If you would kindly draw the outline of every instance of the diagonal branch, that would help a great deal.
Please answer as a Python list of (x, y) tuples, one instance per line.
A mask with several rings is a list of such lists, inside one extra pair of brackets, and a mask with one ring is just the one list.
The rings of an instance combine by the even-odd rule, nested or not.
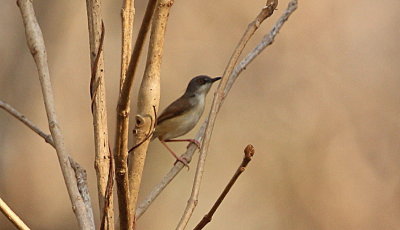
[(0, 108), (4, 109), (6, 111), (20, 121), (30, 128), (33, 131), (42, 137), (45, 141), (47, 143), (55, 147), (54, 142), (53, 144), (52, 136), (49, 134), (44, 133), (43, 131), (38, 128), (35, 124), (28, 119), (22, 114), (11, 106), (3, 101), (0, 100)]
[(17, 229), (22, 230), (28, 230), (30, 229), (12, 210), (0, 197), (0, 210), (12, 223)]
[(60, 128), (56, 116), (54, 99), (50, 77), (45, 46), (42, 33), (34, 13), (32, 1), (28, 0), (18, 0), (17, 3), (20, 9), (25, 28), (25, 32), (29, 49), (36, 63), (39, 75), (39, 79), (41, 84), (42, 92), (48, 120), (50, 131), (52, 135), (55, 146), (61, 169), (68, 192), (75, 215), (78, 221), (79, 227), (81, 229), (93, 229), (95, 228), (93, 220), (91, 219), (92, 213), (89, 213), (85, 206), (85, 204), (77, 186), (77, 182), (73, 168), (72, 169), (64, 143), (64, 139)]
[[(140, 218), (152, 203), (183, 168), (183, 164), (177, 163), (170, 170), (153, 189), (150, 193), (140, 204), (136, 211), (137, 218)], [(297, 0), (293, 0), (289, 3), (289, 7), (275, 25), (272, 30), (267, 36), (274, 40), (279, 31), (285, 21), (281, 19), (284, 18), (289, 17), (297, 7)], [(236, 79), (239, 75), (247, 66), (251, 61), (245, 58), (237, 65), (235, 69), (232, 73), (228, 80), (227, 86), (224, 91), (223, 100), (227, 97), (228, 93), (235, 81), (230, 79)], [(187, 150), (182, 156), (183, 156), (190, 161), (194, 153), (197, 149), (194, 144), (190, 144), (190, 146)], [(202, 137), (203, 138), (205, 130), (205, 126), (209, 120), (205, 120), (196, 135), (195, 139), (201, 142)], [(258, 54), (253, 56), (253, 60), (258, 55)], [(247, 55), (250, 56), (252, 52)], [(238, 68), (239, 65), (242, 68)], [(260, 45), (256, 46), (259, 47)]]
[[(177, 175), (183, 168), (185, 166), (181, 162), (177, 162), (163, 178), (160, 183), (156, 185), (143, 201), (141, 201), (136, 210), (136, 218), (139, 219), (144, 213), (152, 203), (161, 193)], [(199, 148), (195, 144), (191, 143), (186, 151), (187, 152), (180, 156), (188, 162), (186, 163), (190, 163), (192, 159), (194, 152)], [(201, 143), (202, 139), (205, 129), (205, 125), (207, 121), (205, 121), (199, 130), (195, 138), (194, 139)]]
[(289, 3), (287, 8), (275, 24), (271, 31), (263, 37), (262, 41), (251, 51), (247, 55), (235, 68), (228, 80), (228, 82), (224, 90), (224, 95), (226, 95), (230, 90), (235, 81), (243, 70), (245, 70), (248, 65), (267, 47), (271, 45), (274, 41), (276, 37), (286, 21), (287, 21), (293, 12), (297, 9), (298, 5), (298, 0), (293, 0), (289, 2)]
[(272, 15), (279, 2), (276, 0), (268, 0), (266, 5), (257, 16), (248, 26), (245, 32), (234, 51), (225, 70), (221, 81), (215, 94), (205, 131), (204, 138), (200, 151), (199, 158), (191, 194), (184, 212), (176, 229), (181, 230), (185, 228), (198, 202), (199, 192), (204, 170), (205, 163), (213, 129), (216, 119), (217, 114), (221, 106), (224, 95), (224, 89), (233, 70), (245, 46), (260, 25), (264, 20)]
[(248, 164), (252, 159), (253, 156), (255, 152), (254, 147), (250, 144), (249, 143), (244, 150), (244, 156), (242, 161), (235, 173), (221, 194), (210, 210), (202, 219), (194, 229), (195, 230), (200, 230), (202, 229), (211, 221), (214, 214), (234, 184), (239, 177), (245, 170)]
[[(77, 178), (77, 183), (78, 189), (83, 199), (85, 206), (88, 211), (90, 219), (94, 222), (92, 212), (91, 202), (89, 197), (87, 181), (84, 176), (86, 173), (84, 169), (69, 155), (68, 156), (72, 169), (73, 168), (75, 173), (75, 177)], [(36, 133), (44, 139), (49, 144), (55, 148), (55, 144), (54, 143), (51, 135), (45, 133), (41, 130), (32, 122), (28, 119), (22, 114), (8, 104), (0, 100), (0, 107), (6, 111), (19, 120)]]

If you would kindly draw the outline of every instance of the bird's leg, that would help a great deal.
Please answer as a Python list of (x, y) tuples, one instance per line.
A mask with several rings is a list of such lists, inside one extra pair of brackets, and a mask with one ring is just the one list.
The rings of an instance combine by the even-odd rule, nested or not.
[(164, 140), (164, 142), (189, 142), (195, 144), (198, 148), (199, 150), (201, 147), (201, 146), (200, 142), (194, 139), (170, 139), (168, 140)]
[(178, 157), (176, 153), (165, 143), (166, 141), (159, 140), (161, 141), (161, 142), (168, 150), (176, 159), (175, 165), (178, 161), (180, 162), (189, 169), (189, 166), (187, 160), (181, 157)]

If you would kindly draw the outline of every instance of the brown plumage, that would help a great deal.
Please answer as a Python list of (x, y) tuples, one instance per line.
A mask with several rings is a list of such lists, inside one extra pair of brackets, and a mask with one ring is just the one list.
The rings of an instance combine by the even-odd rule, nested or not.
[(221, 77), (212, 78), (202, 75), (201, 75), (194, 78), (190, 81), (184, 94), (168, 106), (160, 115), (157, 120), (157, 125), (153, 134), (152, 139), (158, 138), (174, 156), (177, 160), (182, 162), (186, 165), (187, 164), (177, 157), (175, 153), (167, 146), (165, 142), (180, 141), (186, 141), (194, 143), (200, 147), (200, 145), (195, 139), (178, 139), (170, 140), (183, 135), (187, 133), (195, 127), (204, 111), (205, 103), (205, 98), (211, 87), (214, 82), (218, 81)]

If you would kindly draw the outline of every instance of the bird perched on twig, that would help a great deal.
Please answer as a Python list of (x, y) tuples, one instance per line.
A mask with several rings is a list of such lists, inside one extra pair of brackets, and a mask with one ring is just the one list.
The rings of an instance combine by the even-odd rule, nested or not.
[(158, 138), (161, 142), (175, 158), (186, 166), (188, 166), (186, 160), (179, 157), (177, 155), (165, 142), (182, 142), (184, 141), (196, 144), (199, 149), (201, 144), (195, 139), (172, 139), (178, 137), (179, 137), (187, 133), (195, 127), (204, 111), (205, 105), (205, 98), (213, 83), (221, 79), (221, 77), (211, 78), (209, 76), (201, 75), (195, 77), (190, 81), (184, 94), (168, 106), (160, 115), (157, 119), (157, 125), (153, 134), (152, 139)]

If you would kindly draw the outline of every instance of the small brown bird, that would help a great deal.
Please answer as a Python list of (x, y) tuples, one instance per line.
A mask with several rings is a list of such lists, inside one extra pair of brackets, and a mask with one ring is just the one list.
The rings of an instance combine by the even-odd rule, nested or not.
[(157, 119), (157, 125), (153, 134), (152, 139), (158, 138), (161, 142), (176, 159), (187, 166), (187, 162), (183, 159), (179, 158), (175, 152), (170, 148), (169, 148), (165, 142), (191, 142), (195, 144), (200, 148), (200, 143), (193, 139), (172, 139), (178, 137), (179, 137), (187, 133), (195, 127), (204, 111), (205, 105), (205, 98), (213, 83), (221, 79), (221, 77), (211, 78), (209, 76), (201, 75), (195, 77), (190, 81), (184, 94), (165, 109)]

